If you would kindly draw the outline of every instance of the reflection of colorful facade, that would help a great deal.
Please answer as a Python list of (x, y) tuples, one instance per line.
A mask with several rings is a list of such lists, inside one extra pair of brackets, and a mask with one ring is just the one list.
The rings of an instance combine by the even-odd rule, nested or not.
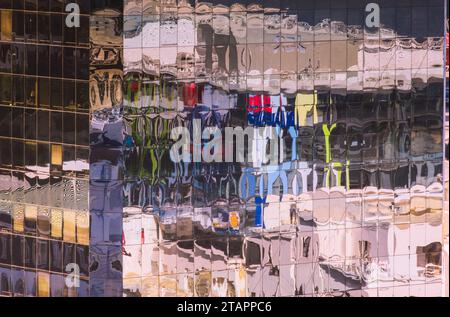
[[(227, 6), (197, 2), (195, 7), (183, 2), (176, 5), (161, 2), (159, 7), (138, 13), (140, 2), (131, 1), (125, 9), (124, 65), (126, 86), (131, 95), (124, 100), (126, 124), (125, 134), (135, 140), (125, 156), (127, 186), (126, 195), (145, 192), (146, 198), (124, 206), (124, 210), (139, 205), (155, 226), (151, 252), (155, 270), (140, 276), (156, 283), (152, 286), (125, 275), (137, 275), (131, 263), (138, 263), (139, 257), (124, 264), (124, 290), (130, 285), (144, 295), (225, 295), (230, 293), (250, 296), (341, 295), (361, 296), (424, 295), (440, 295), (442, 234), (442, 79), (443, 33), (440, 27), (418, 28), (408, 19), (397, 21), (394, 15), (406, 12), (422, 19), (423, 11), (442, 15), (443, 6), (417, 7), (399, 7), (394, 3), (381, 8), (383, 26), (377, 30), (363, 27), (364, 7), (320, 8), (320, 1), (284, 3), (274, 7), (237, 3)], [(259, 127), (250, 146), (256, 159), (249, 163), (188, 163), (170, 164), (166, 153), (170, 147), (169, 130), (180, 125), (192, 129), (192, 119), (200, 119), (203, 127)], [(262, 159), (269, 149), (270, 137), (278, 139), (279, 154), (276, 164), (267, 164)], [(129, 248), (145, 248), (147, 243), (137, 243)]]

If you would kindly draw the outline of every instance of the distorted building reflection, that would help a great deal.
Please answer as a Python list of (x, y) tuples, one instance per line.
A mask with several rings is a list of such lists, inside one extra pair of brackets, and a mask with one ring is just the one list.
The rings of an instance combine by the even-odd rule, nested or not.
[[(381, 27), (366, 28), (363, 4), (321, 1), (271, 1), (256, 3), (169, 1), (127, 1), (124, 13), (124, 99), (125, 139), (130, 140), (124, 151), (124, 214), (124, 291), (130, 296), (440, 296), (442, 275), (442, 184), (443, 29), (428, 19), (430, 13), (443, 18), (442, 3), (412, 4), (382, 3), (381, 8)], [(257, 159), (251, 163), (171, 163), (168, 153), (171, 145), (170, 130), (175, 127), (191, 127), (194, 119), (201, 120), (202, 127), (262, 127), (265, 132), (253, 140), (253, 153), (261, 158), (268, 146), (269, 127), (275, 127), (281, 150), (276, 165)]]

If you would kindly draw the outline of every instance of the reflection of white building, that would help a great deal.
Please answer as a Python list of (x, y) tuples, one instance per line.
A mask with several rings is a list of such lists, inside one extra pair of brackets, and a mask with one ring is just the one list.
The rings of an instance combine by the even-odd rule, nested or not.
[[(442, 78), (442, 69), (443, 40), (431, 38), (421, 44), (410, 38), (398, 38), (392, 29), (381, 28), (378, 35), (362, 40), (362, 34), (354, 36), (354, 42), (338, 41), (346, 39), (345, 34), (352, 31), (352, 26), (348, 26), (338, 21), (324, 21), (315, 26), (293, 20), (287, 15), (282, 22), (282, 37), (287, 45), (295, 29), (301, 45), (295, 50), (304, 61), (313, 60), (316, 64), (305, 65), (308, 70), (317, 73), (314, 80), (316, 86), (329, 86), (331, 81), (334, 87), (346, 87), (351, 90), (390, 88), (396, 87), (401, 90), (410, 90), (412, 79), (421, 79), (425, 85), (430, 77)], [(139, 16), (126, 15), (124, 46), (124, 68), (130, 71), (141, 69), (138, 63), (144, 61), (144, 68), (151, 72), (157, 72), (158, 67), (161, 72), (178, 76), (177, 67), (181, 60), (189, 60), (184, 67), (194, 64), (194, 54), (197, 68), (205, 61), (204, 43), (199, 40), (196, 31), (199, 23), (211, 25), (216, 34), (226, 34), (224, 25), (230, 25), (230, 30), (237, 40), (239, 62), (246, 69), (242, 74), (249, 75), (245, 89), (251, 90), (266, 87), (259, 76), (284, 73), (279, 67), (264, 71), (258, 66), (262, 57), (258, 55), (252, 46), (239, 45), (242, 33), (256, 40), (263, 36), (268, 38), (273, 34), (280, 34), (280, 21), (274, 16), (269, 16), (266, 20), (258, 14), (249, 15), (243, 25), (238, 14), (233, 14), (231, 18), (216, 15), (214, 19), (199, 20), (195, 24), (193, 17), (187, 14), (174, 19), (167, 16), (147, 16), (141, 21)], [(314, 40), (318, 40), (322, 35), (326, 40), (333, 39), (332, 45), (345, 45), (332, 47), (330, 42), (324, 42), (318, 46), (310, 45)], [(330, 61), (329, 49), (334, 51), (333, 62)], [(297, 68), (296, 63), (290, 66), (286, 65), (287, 70)], [(420, 73), (419, 69), (428, 69), (428, 74)], [(213, 61), (217, 62), (218, 56), (213, 52)], [(283, 62), (289, 63), (290, 58), (283, 58)], [(297, 23), (297, 28), (287, 27)], [(178, 57), (179, 53), (185, 57)], [(137, 67), (130, 67), (135, 63)]]

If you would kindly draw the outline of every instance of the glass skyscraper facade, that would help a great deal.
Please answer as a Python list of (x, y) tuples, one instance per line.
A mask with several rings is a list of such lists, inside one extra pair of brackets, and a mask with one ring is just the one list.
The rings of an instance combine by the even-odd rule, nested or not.
[[(89, 1), (78, 1), (80, 8), (80, 28), (65, 28), (65, 4), (63, 0), (1, 0), (0, 6), (0, 296), (61, 296), (88, 295), (89, 233), (89, 205), (87, 199), (89, 188), (89, 8)], [(64, 284), (65, 266), (70, 263), (76, 263), (80, 269), (80, 288), (68, 289)]]
[[(444, 277), (444, 199), (446, 177), (444, 166), (445, 1), (375, 0), (268, 0), (262, 1), (134, 0), (22, 1), (0, 0), (0, 296), (372, 296), (442, 296)], [(65, 4), (76, 2), (81, 8), (80, 28), (65, 27)], [(70, 289), (65, 282), (69, 263), (80, 266), (80, 287)], [(246, 137), (227, 138), (230, 129), (246, 131)], [(181, 144), (182, 160), (175, 160), (173, 148)], [(188, 135), (179, 142), (180, 130)]]

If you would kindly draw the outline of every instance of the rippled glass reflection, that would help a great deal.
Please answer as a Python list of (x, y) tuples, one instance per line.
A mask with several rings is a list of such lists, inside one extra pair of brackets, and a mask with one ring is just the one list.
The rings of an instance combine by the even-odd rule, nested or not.
[[(433, 296), (440, 295), (441, 279), (443, 165), (442, 161), (443, 51), (443, 30), (433, 22), (429, 13), (443, 18), (442, 3), (419, 6), (391, 2), (381, 4), (381, 27), (366, 27), (364, 5), (354, 2), (290, 1), (255, 3), (168, 1), (126, 1), (124, 21), (124, 148), (123, 289), (127, 296)], [(280, 150), (275, 164), (256, 159), (252, 162), (173, 163), (168, 155), (173, 142), (169, 132), (176, 127), (192, 128), (194, 120), (200, 120), (202, 129), (209, 127), (260, 127), (263, 134), (252, 140), (253, 154), (263, 157), (268, 146), (266, 138), (274, 127)]]

